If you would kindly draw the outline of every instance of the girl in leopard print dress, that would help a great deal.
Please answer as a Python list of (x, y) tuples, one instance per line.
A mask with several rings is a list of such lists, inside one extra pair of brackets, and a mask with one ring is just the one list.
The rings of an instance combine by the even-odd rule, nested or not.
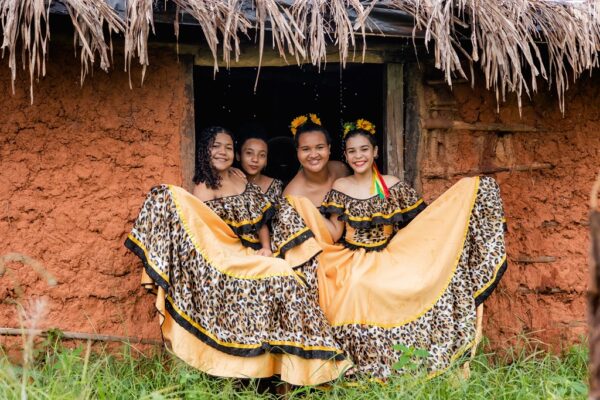
[[(275, 212), (274, 206), (262, 192), (260, 187), (249, 183), (232, 173), (233, 154), (233, 136), (224, 128), (214, 127), (202, 131), (193, 195), (176, 186), (160, 185), (150, 191), (126, 243), (127, 247), (142, 259), (145, 268), (143, 284), (157, 289), (157, 308), (160, 314), (162, 332), (175, 354), (191, 365), (212, 375), (227, 377), (262, 378), (277, 375), (285, 382), (298, 385), (319, 384), (337, 378), (347, 365), (343, 352), (333, 338), (331, 329), (317, 303), (314, 289), (305, 272), (316, 268), (316, 256), (321, 250), (312, 236), (289, 247), (284, 246), (302, 233), (306, 226), (302, 223), (290, 224), (271, 237), (267, 227)], [(275, 250), (281, 257), (271, 257)]]
[[(283, 189), (283, 181), (266, 176), (261, 172), (266, 168), (269, 149), (265, 135), (261, 132), (260, 127), (253, 126), (245, 132), (239, 144), (240, 151), (235, 155), (248, 180), (260, 188), (265, 197), (270, 201), (273, 206), (274, 212), (269, 224), (272, 239), (271, 248), (273, 254), (278, 257), (287, 259), (302, 275), (311, 289), (311, 294), (316, 305), (318, 302), (317, 280), (316, 273), (318, 263), (315, 256), (320, 252), (320, 247), (315, 246), (314, 235), (301, 218), (296, 211), (282, 195)], [(301, 250), (309, 246), (315, 250), (311, 253)], [(307, 253), (310, 257), (306, 257)]]
[(462, 179), (428, 207), (413, 189), (393, 176), (381, 176), (374, 165), (378, 150), (373, 136), (375, 127), (364, 119), (345, 126), (344, 153), (354, 175), (336, 180), (319, 209), (326, 218), (319, 217), (319, 212), (307, 198), (288, 196), (291, 202), (312, 229), (323, 248), (318, 273), (320, 303), (333, 329), (335, 337), (355, 363), (356, 372), (380, 378), (388, 377), (401, 354), (393, 348), (398, 344), (427, 350), (429, 354), (425, 364), (432, 375), (445, 370), (450, 363), (473, 345), (476, 331), (476, 309), (492, 292), (506, 269), (503, 208), (496, 182), (488, 177)]

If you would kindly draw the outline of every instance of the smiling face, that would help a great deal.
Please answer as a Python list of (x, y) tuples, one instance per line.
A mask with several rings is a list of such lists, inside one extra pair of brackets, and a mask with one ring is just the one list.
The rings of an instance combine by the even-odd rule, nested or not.
[(211, 159), (211, 167), (217, 172), (224, 172), (232, 166), (234, 158), (234, 144), (231, 136), (223, 132), (216, 133), (216, 135), (211, 145), (210, 151)]
[(330, 155), (330, 146), (327, 142), (326, 136), (321, 131), (309, 131), (307, 132), (303, 132), (298, 139), (297, 150), (297, 156), (300, 163), (305, 170), (316, 173), (322, 171), (327, 165)]
[(268, 148), (267, 144), (264, 140), (253, 138), (245, 141), (241, 148), (239, 160), (242, 168), (249, 176), (255, 176), (261, 172), (265, 167), (267, 163)]
[(347, 162), (356, 174), (364, 173), (370, 170), (373, 164), (374, 160), (377, 156), (378, 150), (377, 146), (373, 146), (370, 140), (362, 134), (351, 136), (346, 142), (345, 153)]

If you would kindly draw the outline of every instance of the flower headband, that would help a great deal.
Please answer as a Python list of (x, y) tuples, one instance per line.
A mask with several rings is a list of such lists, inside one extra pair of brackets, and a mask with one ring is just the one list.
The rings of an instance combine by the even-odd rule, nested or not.
[(311, 122), (316, 125), (321, 126), (321, 121), (316, 114), (312, 113), (304, 115), (301, 115), (293, 119), (290, 124), (290, 129), (292, 133), (293, 136), (295, 136), (298, 128), (305, 124), (310, 119)]
[(365, 119), (359, 119), (354, 122), (345, 122), (343, 125), (343, 131), (342, 138), (345, 138), (350, 131), (360, 129), (365, 131), (373, 135), (376, 133), (375, 127), (376, 126), (369, 121)]

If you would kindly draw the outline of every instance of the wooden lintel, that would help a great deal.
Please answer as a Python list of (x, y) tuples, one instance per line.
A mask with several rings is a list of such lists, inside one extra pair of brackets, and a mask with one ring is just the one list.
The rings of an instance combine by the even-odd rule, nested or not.
[[(271, 67), (294, 66), (312, 63), (309, 59), (286, 54), (285, 57), (276, 50), (269, 48), (263, 49), (262, 60), (260, 57), (258, 46), (243, 47), (237, 60), (232, 56), (228, 66), (219, 53), (217, 66), (221, 68), (257, 67), (259, 64), (259, 59), (261, 67)], [(366, 50), (363, 58), (362, 52), (357, 51), (356, 54), (348, 56), (346, 63), (382, 64), (387, 60), (384, 52), (377, 50)], [(197, 47), (195, 54), (195, 65), (214, 67), (215, 63), (215, 59), (209, 49), (202, 47)], [(340, 57), (338, 49), (331, 49), (327, 54), (326, 59), (326, 63), (340, 63)]]
[(538, 128), (526, 125), (520, 124), (485, 123), (468, 123), (461, 121), (442, 119), (425, 119), (422, 126), (425, 129), (459, 130), (480, 131), (514, 132), (538, 132), (543, 130)]
[(536, 257), (523, 256), (513, 259), (514, 262), (519, 263), (525, 264), (542, 263), (550, 263), (554, 262), (558, 259), (557, 258), (553, 256), (542, 256)]
[(449, 106), (433, 106), (429, 107), (430, 112), (431, 111), (457, 111), (459, 110), (455, 107)]
[[(108, 342), (121, 342), (141, 344), (146, 344), (159, 345), (163, 343), (160, 339), (156, 339), (140, 338), (136, 337), (113, 335), (108, 335), (89, 333), (64, 331), (60, 331), (60, 337), (64, 339), (73, 340), (84, 340)], [(30, 335), (44, 337), (50, 335), (51, 330), (35, 329), (0, 327), (0, 336), (15, 336)]]
[(430, 179), (445, 179), (456, 176), (471, 176), (491, 174), (502, 172), (512, 172), (514, 171), (523, 172), (548, 169), (553, 169), (555, 165), (548, 163), (535, 163), (528, 165), (502, 166), (489, 168), (473, 169), (465, 171), (451, 171), (453, 170), (445, 171), (427, 171), (424, 173), (424, 177)]
[[(448, 84), (448, 82), (444, 79), (434, 79), (430, 80), (426, 80), (426, 84), (430, 86), (443, 85)], [(452, 79), (451, 83), (454, 84), (462, 84), (469, 83), (470, 81), (463, 78), (459, 78), (455, 79)]]

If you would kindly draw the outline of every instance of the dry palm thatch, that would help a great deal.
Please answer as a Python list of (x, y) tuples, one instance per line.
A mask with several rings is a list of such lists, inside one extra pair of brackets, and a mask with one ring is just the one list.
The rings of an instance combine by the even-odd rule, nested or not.
[[(112, 57), (112, 45), (111, 34), (116, 33), (123, 32), (124, 28), (123, 22), (111, 7), (106, 4), (104, 0), (62, 0), (68, 11), (75, 30), (74, 45), (81, 48), (80, 55), (82, 67), (81, 72), (81, 84), (94, 63), (96, 52), (99, 56), (101, 69), (108, 71)], [(103, 31), (105, 24), (108, 28), (109, 36), (109, 43), (106, 42), (106, 38)]]
[[(537, 89), (536, 78), (540, 76), (555, 85), (561, 109), (564, 113), (564, 92), (568, 87), (570, 69), (574, 79), (585, 71), (598, 66), (598, 52), (600, 48), (600, 2), (593, 0), (558, 1), (554, 0), (517, 0), (505, 1), (471, 0), (447, 1), (393, 0), (393, 6), (414, 16), (416, 29), (425, 30), (425, 43), (434, 38), (436, 66), (444, 71), (449, 84), (454, 73), (464, 74), (460, 61), (460, 55), (471, 62), (479, 62), (486, 78), (486, 87), (495, 89), (498, 100), (504, 100), (506, 92), (517, 92), (520, 108), (523, 89), (528, 93)], [(469, 54), (460, 39), (467, 31), (472, 49)], [(547, 49), (547, 56), (542, 56), (542, 42)]]
[(21, 54), (23, 67), (28, 66), (30, 78), (30, 94), (33, 102), (33, 78), (45, 75), (45, 65), (47, 48), (50, 32), (48, 23), (49, 15), (49, 8), (45, 5), (44, 0), (8, 0), (0, 3), (0, 19), (3, 34), (2, 47), (2, 55), (8, 49), (12, 81), (12, 89), (14, 94), (14, 83), (16, 76), (16, 67), (17, 43), (21, 42)]
[[(216, 71), (220, 47), (225, 65), (238, 58), (240, 51), (240, 36), (248, 36), (251, 29), (256, 31), (261, 55), (264, 47), (265, 31), (271, 30), (272, 44), (284, 58), (289, 53), (298, 63), (308, 62), (318, 65), (327, 60), (327, 46), (332, 43), (337, 46), (343, 65), (358, 47), (357, 36), (362, 40), (361, 51), (365, 52), (367, 35), (378, 33), (370, 31), (369, 16), (375, 6), (404, 12), (414, 18), (414, 35), (419, 34), (431, 48), (437, 67), (443, 71), (449, 84), (455, 76), (467, 77), (463, 64), (466, 59), (472, 73), (475, 63), (479, 63), (485, 76), (487, 88), (495, 90), (499, 103), (510, 92), (516, 93), (520, 104), (522, 95), (537, 91), (537, 78), (545, 79), (556, 88), (560, 106), (564, 112), (564, 93), (570, 82), (585, 71), (598, 66), (600, 46), (600, 1), (593, 0), (285, 0), (170, 0), (182, 11), (193, 17), (200, 26), (214, 58)], [(99, 52), (102, 68), (108, 65), (106, 37), (101, 32), (106, 23), (115, 32), (125, 32), (126, 69), (130, 71), (131, 59), (137, 57), (143, 68), (142, 79), (148, 64), (147, 39), (153, 25), (152, 0), (127, 0), (127, 20), (122, 22), (103, 0), (62, 0), (69, 10), (82, 48), (82, 67), (84, 76), (95, 52)], [(48, 0), (1, 0), (0, 5), (0, 19), (3, 31), (2, 49), (8, 49), (13, 81), (16, 75), (16, 46), (21, 43), (24, 64), (28, 65), (32, 84), (34, 76), (43, 75), (49, 36), (48, 23)], [(248, 15), (247, 4), (252, 5), (253, 15)]]
[[(125, 35), (125, 43), (124, 48), (126, 70), (131, 72), (131, 59), (137, 55), (139, 62), (142, 66), (142, 83), (144, 79), (146, 68), (149, 64), (149, 60), (147, 46), (147, 42), (150, 30), (154, 31), (153, 18), (153, 0), (132, 0), (127, 2), (127, 21)], [(129, 74), (129, 82), (130, 88), (132, 87), (131, 78)]]
[[(8, 49), (10, 66), (14, 94), (14, 82), (16, 78), (16, 63), (17, 45), (21, 45), (23, 68), (28, 67), (30, 78), (30, 95), (33, 103), (33, 79), (45, 75), (46, 69), (45, 65), (50, 37), (49, 16), (51, 1), (39, 0), (2, 0), (0, 4), (0, 20), (3, 35), (2, 46), (2, 56)], [(108, 43), (103, 31), (105, 24), (109, 27), (109, 32), (122, 32), (125, 26), (114, 10), (103, 0), (62, 0), (61, 2), (67, 9), (75, 30), (74, 45), (81, 47), (82, 81), (95, 61), (95, 53), (99, 54), (101, 68), (107, 71), (110, 65), (109, 49), (112, 49), (110, 38)]]

